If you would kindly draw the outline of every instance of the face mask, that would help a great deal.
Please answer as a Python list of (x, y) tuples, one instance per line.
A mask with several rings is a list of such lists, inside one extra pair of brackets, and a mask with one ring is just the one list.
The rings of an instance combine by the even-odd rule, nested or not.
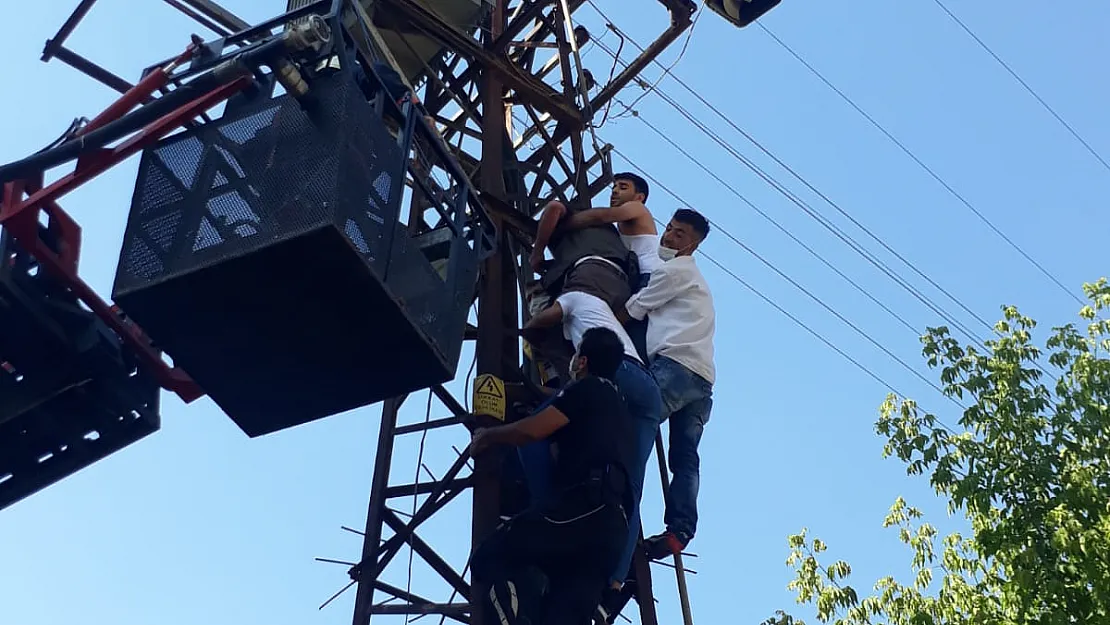
[(677, 250), (660, 245), (658, 249), (658, 254), (661, 259), (666, 262), (672, 260), (678, 254), (678, 250)]

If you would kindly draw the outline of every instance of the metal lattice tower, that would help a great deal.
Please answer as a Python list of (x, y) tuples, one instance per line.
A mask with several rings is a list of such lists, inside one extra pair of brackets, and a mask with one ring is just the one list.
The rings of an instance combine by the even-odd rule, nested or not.
[[(505, 329), (519, 328), (528, 249), (535, 226), (534, 214), (550, 199), (589, 201), (612, 182), (608, 146), (598, 144), (591, 130), (592, 112), (601, 110), (689, 26), (697, 4), (692, 0), (659, 0), (660, 35), (636, 58), (606, 84), (596, 84), (588, 68), (582, 67), (578, 49), (590, 36), (573, 16), (586, 0), (369, 0), (351, 8), (347, 19), (368, 23), (357, 44), (366, 55), (389, 63), (418, 95), (448, 148), (480, 195), (498, 231), (495, 252), (483, 262), (476, 290), (477, 323), (467, 327), (465, 340), (474, 341), (476, 371), (474, 409), (469, 411), (440, 384), (428, 390), (452, 416), (408, 425), (398, 424), (398, 411), (409, 395), (384, 400), (362, 551), (350, 573), (356, 592), (353, 625), (366, 625), (373, 615), (438, 615), (459, 622), (480, 623), (480, 607), (469, 600), (482, 595), (483, 579), (468, 580), (463, 567), (450, 565), (433, 545), (419, 537), (419, 529), (467, 489), (472, 491), (471, 535), (465, 542), (475, 544), (491, 532), (505, 511), (502, 499), (506, 489), (495, 454), (473, 460), (460, 453), (448, 471), (430, 480), (406, 484), (393, 465), (396, 451), (418, 435), (476, 418), (495, 423), (528, 394), (529, 360), (521, 356), (518, 339)], [(405, 197), (408, 232), (428, 246), (435, 246), (434, 195), (447, 193), (434, 158), (425, 158), (418, 145), (415, 158), (427, 184), (410, 177)], [(46, 48), (42, 60), (59, 59), (121, 93), (134, 85), (65, 47), (66, 39), (96, 1), (84, 0)], [(451, 599), (437, 598), (417, 587), (406, 589), (384, 582), (385, 574), (407, 544), (454, 592)], [(211, 0), (164, 0), (222, 39), (251, 26)], [(639, 555), (633, 564), (640, 583), (640, 623), (651, 625), (658, 623), (648, 563)], [(408, 517), (386, 504), (399, 497), (422, 497), (414, 514)], [(691, 622), (681, 561), (675, 561), (684, 622)], [(310, 5), (310, 0), (288, 0), (287, 11)], [(470, 363), (463, 363), (457, 377), (466, 376)], [(666, 467), (660, 455), (662, 479), (666, 480)], [(428, 451), (443, 456), (444, 449)]]

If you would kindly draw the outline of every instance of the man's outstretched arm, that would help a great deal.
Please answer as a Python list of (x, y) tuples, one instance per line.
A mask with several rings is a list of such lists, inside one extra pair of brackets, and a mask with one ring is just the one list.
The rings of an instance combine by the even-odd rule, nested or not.
[(570, 229), (580, 229), (594, 226), (627, 222), (649, 214), (645, 205), (637, 201), (629, 201), (616, 207), (600, 208), (593, 208), (589, 210), (580, 211), (570, 216), (566, 221), (564, 227)]
[(513, 423), (480, 430), (473, 436), (470, 450), (472, 455), (479, 455), (489, 448), (496, 445), (507, 445), (519, 447), (547, 438), (552, 434), (569, 423), (568, 417), (560, 410), (553, 406), (549, 406), (538, 413)]
[(524, 326), (524, 330), (536, 330), (554, 327), (562, 323), (564, 319), (564, 309), (560, 302), (556, 301), (542, 311), (531, 318)]
[(565, 205), (557, 201), (550, 201), (543, 210), (539, 220), (530, 258), (530, 266), (538, 273), (544, 259), (544, 251), (547, 247), (554, 232), (567, 211)]

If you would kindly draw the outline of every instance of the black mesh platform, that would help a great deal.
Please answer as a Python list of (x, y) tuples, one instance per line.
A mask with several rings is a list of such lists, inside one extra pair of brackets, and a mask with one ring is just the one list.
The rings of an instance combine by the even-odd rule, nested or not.
[(306, 110), (292, 97), (264, 98), (212, 123), (160, 143), (143, 153), (114, 290), (114, 299), (179, 366), (189, 373), (224, 411), (251, 437), (265, 434), (451, 379), (458, 361), (467, 312), (477, 273), (476, 254), (452, 254), (453, 269), (441, 278), (398, 220), (406, 155), (346, 72), (312, 83), (317, 105)]
[(124, 352), (118, 339), (102, 321), (67, 297), (27, 256), (17, 251), (6, 233), (0, 236), (0, 258), (6, 260), (0, 268), (0, 510), (160, 429), (158, 407), (159, 385), (138, 372)]

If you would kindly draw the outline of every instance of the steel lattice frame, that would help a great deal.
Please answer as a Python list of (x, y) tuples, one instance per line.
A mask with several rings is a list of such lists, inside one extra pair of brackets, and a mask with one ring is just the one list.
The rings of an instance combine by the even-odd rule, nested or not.
[[(506, 394), (522, 391), (518, 341), (504, 329), (518, 327), (525, 260), (535, 214), (547, 200), (591, 199), (612, 182), (607, 148), (588, 141), (588, 111), (599, 111), (688, 27), (697, 4), (692, 0), (657, 0), (670, 12), (670, 20), (656, 40), (607, 84), (597, 85), (585, 107), (577, 96), (582, 68), (575, 67), (565, 25), (584, 0), (485, 0), (489, 10), (473, 33), (460, 32), (416, 0), (373, 0), (362, 3), (372, 18), (377, 10), (388, 11), (390, 22), (440, 42), (448, 51), (427, 62), (412, 82), (453, 153), (481, 192), (499, 228), (498, 251), (485, 262), (475, 297), (478, 307), (477, 326), (469, 327), (466, 339), (475, 341), (476, 374), (489, 374), (506, 381)], [(466, 572), (451, 565), (415, 531), (465, 490), (473, 489), (472, 545), (494, 529), (500, 517), (500, 480), (495, 459), (484, 457), (473, 460), (461, 452), (446, 473), (426, 482), (390, 485), (395, 448), (404, 437), (463, 423), (468, 410), (441, 385), (429, 390), (452, 415), (409, 425), (398, 424), (398, 412), (406, 397), (384, 401), (360, 563), (351, 569), (352, 585), (357, 585), (353, 625), (367, 625), (372, 615), (433, 615), (463, 623), (481, 623), (480, 606), (469, 603), (470, 596), (481, 596), (483, 580), (466, 581)], [(443, 603), (382, 581), (383, 574), (406, 544), (453, 589), (452, 600)], [(42, 60), (59, 59), (115, 90), (125, 92), (131, 84), (64, 46), (66, 40), (97, 0), (83, 0), (44, 50)], [(163, 0), (221, 37), (243, 30), (250, 25), (210, 0)], [(432, 234), (436, 225), (417, 185), (410, 183), (409, 222), (411, 235)], [(634, 563), (641, 586), (641, 623), (657, 624), (648, 563), (640, 556)], [(411, 518), (387, 505), (391, 500), (423, 496)], [(685, 624), (691, 622), (680, 559), (676, 567)], [(513, 109), (521, 111), (527, 123), (515, 128)], [(386, 602), (374, 603), (376, 591), (389, 596)], [(660, 454), (661, 477), (666, 482), (665, 462)], [(435, 179), (434, 163), (426, 161), (431, 179)], [(546, 49), (549, 59), (538, 64)], [(383, 541), (385, 527), (393, 533)], [(371, 40), (364, 45), (380, 51)], [(291, 0), (290, 10), (302, 3)]]

